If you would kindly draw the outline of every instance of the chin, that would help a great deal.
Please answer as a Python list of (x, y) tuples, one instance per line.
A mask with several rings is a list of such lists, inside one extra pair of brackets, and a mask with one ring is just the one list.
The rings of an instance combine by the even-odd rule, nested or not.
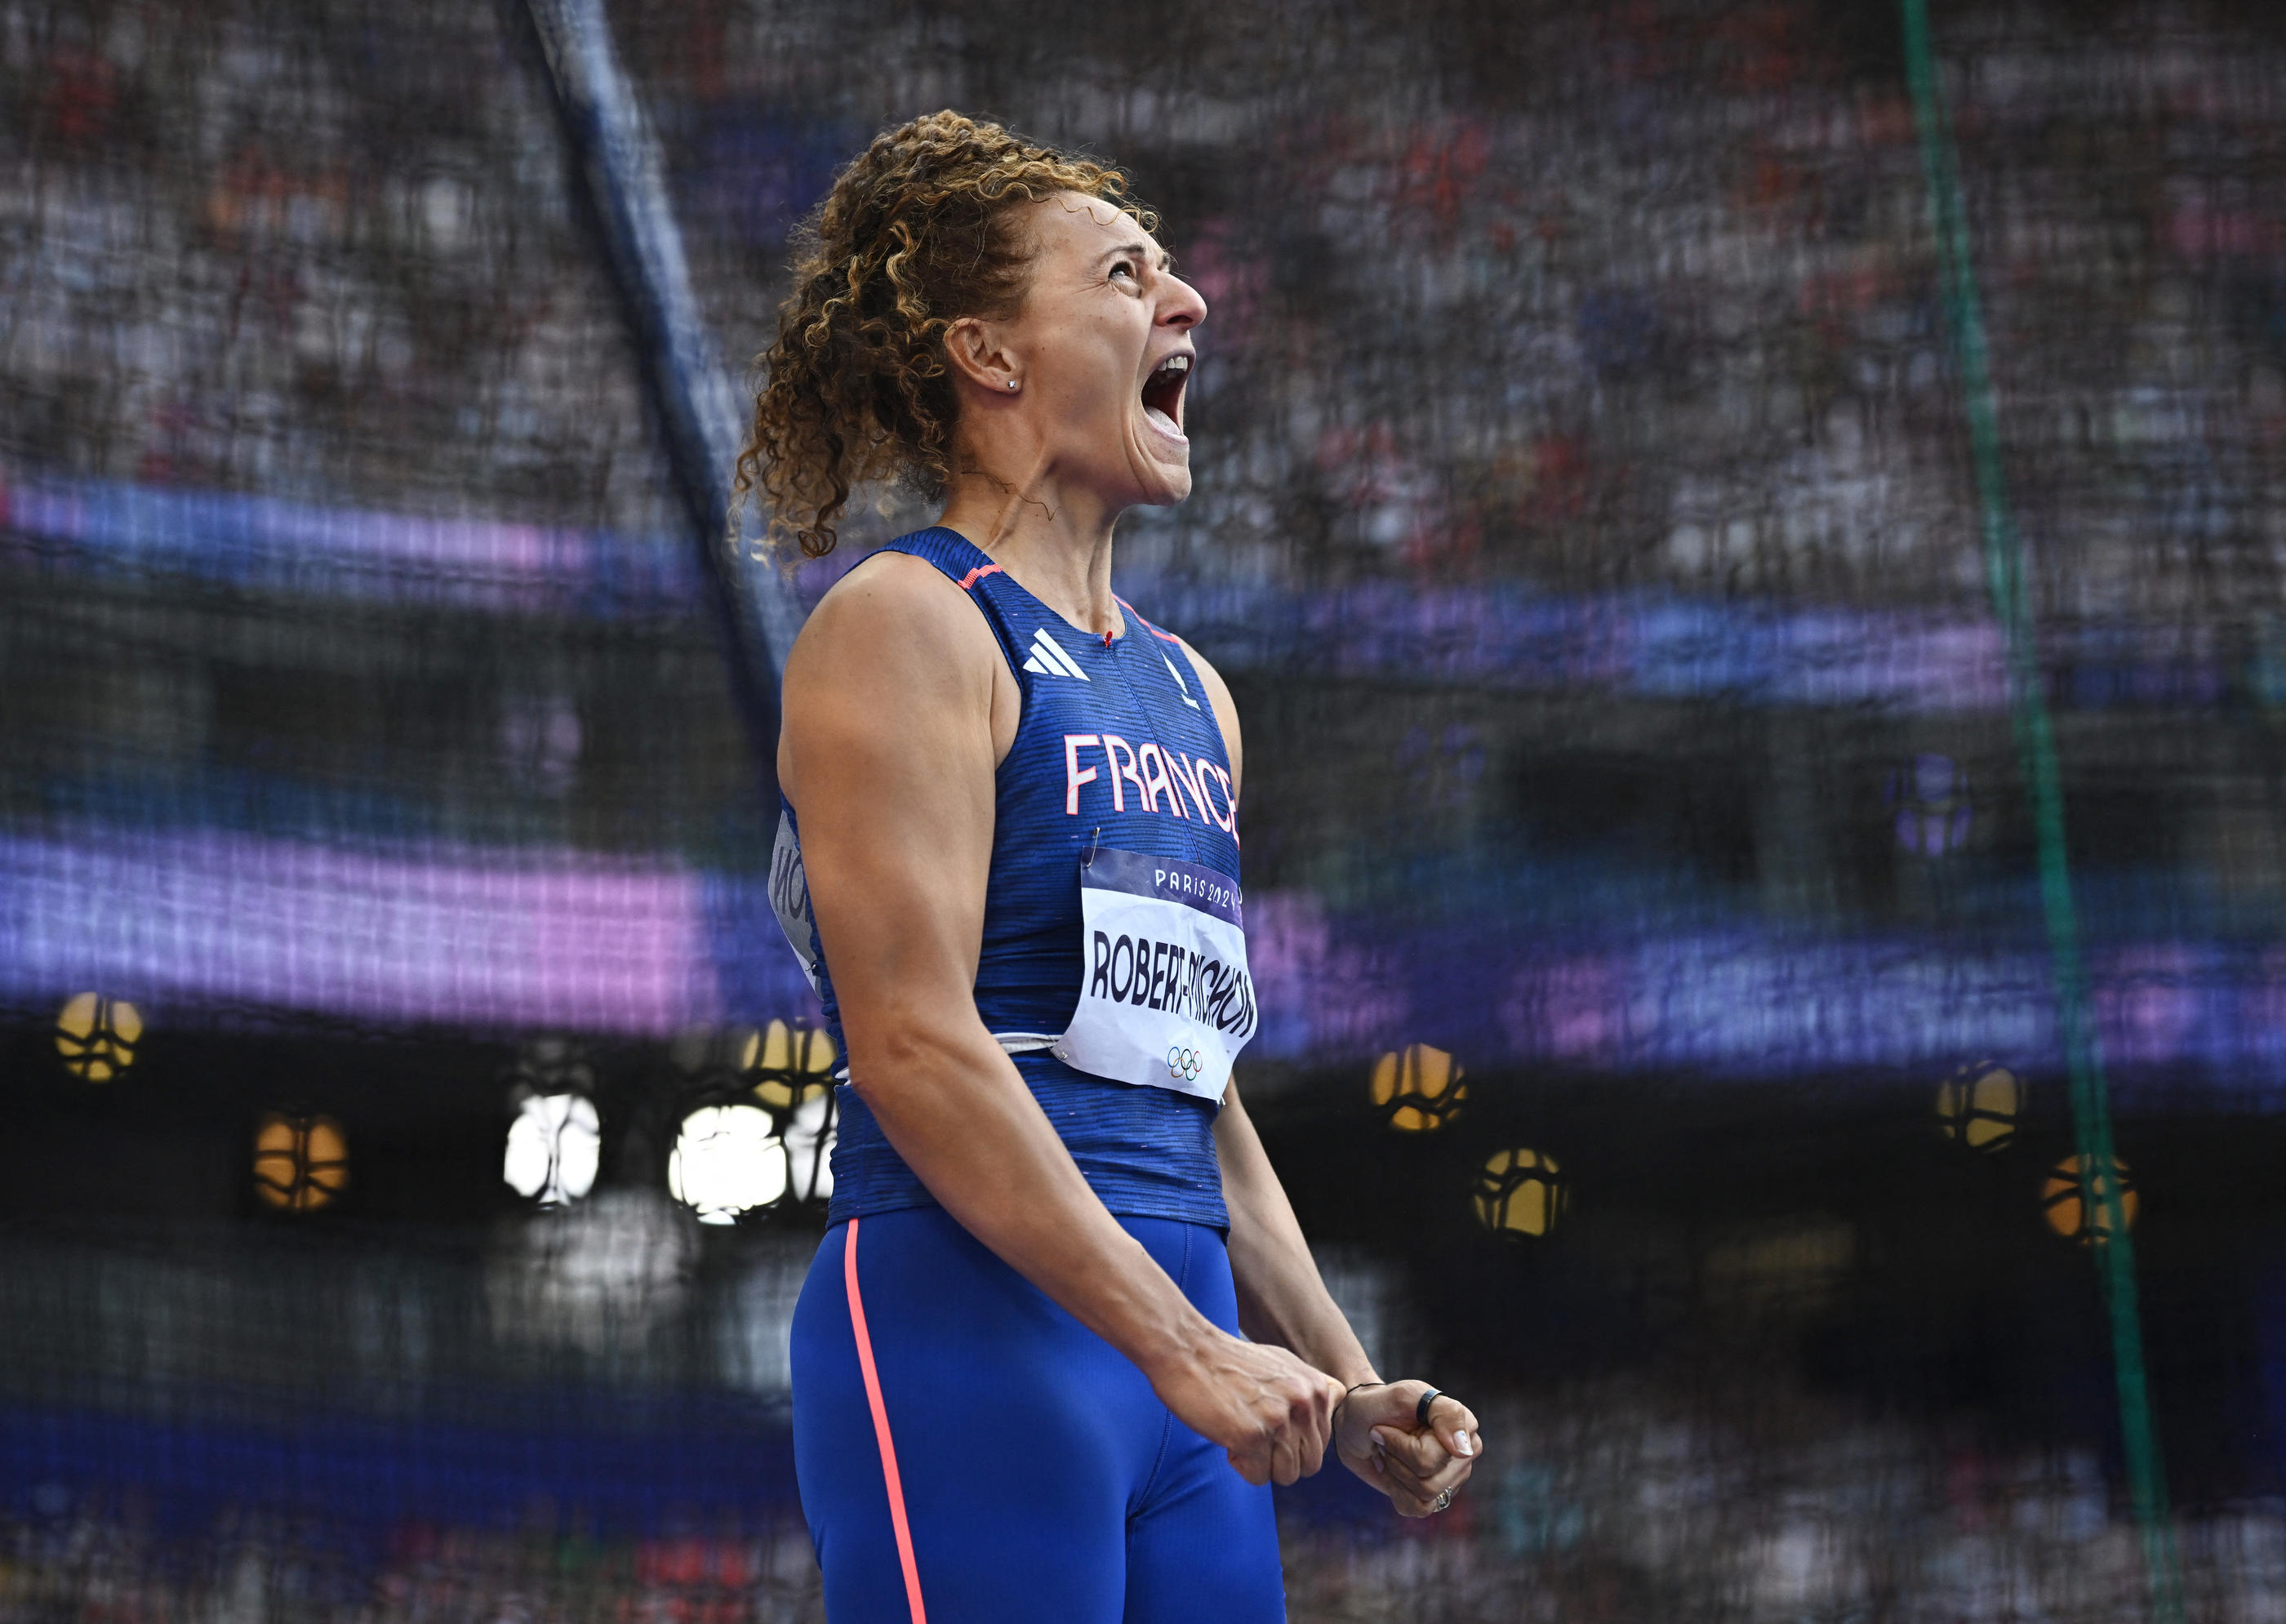
[(1194, 480), (1187, 466), (1164, 471), (1139, 505), (1153, 507), (1170, 507), (1179, 504), (1190, 495)]
[(1167, 457), (1157, 448), (1130, 441), (1125, 476), (1132, 493), (1128, 505), (1161, 508), (1177, 505), (1188, 498), (1193, 487), (1193, 477), (1186, 449), (1178, 461)]

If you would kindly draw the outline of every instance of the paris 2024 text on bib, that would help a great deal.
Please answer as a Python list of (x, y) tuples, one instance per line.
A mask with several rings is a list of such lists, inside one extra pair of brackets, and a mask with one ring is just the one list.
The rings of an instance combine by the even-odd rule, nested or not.
[(1073, 1021), (1051, 1051), (1068, 1065), (1093, 1075), (1218, 1100), (1227, 1085), (1234, 1057), (1255, 1031), (1258, 1018), (1247, 960), (1240, 888), (1230, 878), (1202, 866), (1100, 847), (1084, 861), (1080, 872), (1084, 947), (1082, 990)]

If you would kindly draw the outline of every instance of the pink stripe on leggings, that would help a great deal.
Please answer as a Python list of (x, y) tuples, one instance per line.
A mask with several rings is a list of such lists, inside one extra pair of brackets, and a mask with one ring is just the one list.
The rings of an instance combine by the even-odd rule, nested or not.
[(853, 1218), (848, 1221), (845, 1249), (845, 1282), (855, 1344), (883, 1469), (893, 1526), (909, 1603), (911, 1624), (926, 1624), (926, 1616), (895, 1453), (866, 1322), (859, 1284), (856, 1259), (859, 1219)]

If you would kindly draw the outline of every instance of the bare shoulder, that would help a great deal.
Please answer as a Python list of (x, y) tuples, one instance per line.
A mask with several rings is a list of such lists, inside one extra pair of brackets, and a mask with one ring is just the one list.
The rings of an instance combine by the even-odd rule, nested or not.
[(863, 561), (831, 587), (810, 614), (789, 654), (786, 678), (790, 698), (806, 682), (824, 676), (840, 685), (855, 667), (894, 687), (981, 684), (987, 694), (997, 649), (990, 629), (960, 588), (927, 561), (907, 554), (881, 552)]
[(996, 666), (1004, 667), (992, 632), (964, 592), (928, 562), (907, 555), (884, 553), (863, 561), (831, 588), (812, 612), (788, 655), (782, 693), (784, 716), (777, 758), (780, 783), (799, 807), (824, 775), (837, 781), (850, 772), (878, 775), (900, 762), (905, 769), (934, 753), (977, 747), (988, 784), (997, 741)]

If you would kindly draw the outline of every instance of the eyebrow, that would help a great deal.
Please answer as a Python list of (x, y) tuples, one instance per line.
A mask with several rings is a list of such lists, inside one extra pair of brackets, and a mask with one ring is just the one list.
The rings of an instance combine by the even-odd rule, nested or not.
[[(1128, 255), (1148, 258), (1151, 249), (1141, 241), (1129, 241), (1105, 251), (1100, 257), (1100, 263), (1122, 255)], [(1163, 272), (1171, 269), (1173, 256), (1163, 248), (1159, 252), (1155, 268)]]

